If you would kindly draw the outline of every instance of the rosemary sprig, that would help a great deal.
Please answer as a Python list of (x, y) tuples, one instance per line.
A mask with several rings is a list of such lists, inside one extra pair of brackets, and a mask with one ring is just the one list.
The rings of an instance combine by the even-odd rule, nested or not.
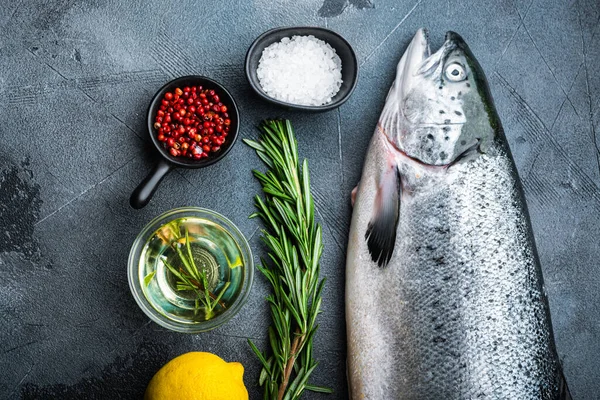
[(243, 140), (246, 144), (256, 150), (258, 156), (269, 168), (265, 174), (254, 169), (253, 174), (260, 181), (264, 194), (264, 200), (256, 195), (255, 206), (259, 210), (250, 217), (260, 217), (266, 225), (261, 237), (268, 249), (269, 262), (263, 258), (258, 267), (273, 287), (273, 293), (267, 297), (271, 312), (272, 324), (268, 331), (271, 356), (261, 352), (249, 339), (249, 344), (263, 365), (258, 384), (264, 387), (264, 400), (294, 400), (299, 398), (305, 389), (331, 394), (331, 389), (309, 385), (308, 380), (318, 364), (313, 358), (313, 338), (317, 329), (316, 318), (320, 311), (321, 295), (326, 279), (319, 280), (319, 260), (322, 253), (322, 231), (320, 225), (315, 223), (313, 198), (310, 192), (310, 182), (308, 164), (306, 160), (299, 166), (296, 141), (291, 123), (287, 120), (267, 120), (258, 127), (261, 132), (259, 141)]
[(176, 288), (179, 291), (192, 291), (196, 293), (197, 297), (195, 301), (195, 313), (196, 315), (199, 311), (202, 306), (205, 312), (205, 317), (207, 320), (213, 317), (215, 308), (218, 306), (225, 308), (225, 304), (221, 301), (223, 295), (230, 285), (227, 281), (217, 296), (209, 290), (209, 286), (205, 271), (197, 267), (191, 249), (188, 230), (186, 228), (185, 233), (185, 241), (183, 245), (177, 240), (172, 241), (171, 245), (178, 254), (184, 268), (176, 268), (165, 259), (162, 260), (164, 264), (177, 279)]

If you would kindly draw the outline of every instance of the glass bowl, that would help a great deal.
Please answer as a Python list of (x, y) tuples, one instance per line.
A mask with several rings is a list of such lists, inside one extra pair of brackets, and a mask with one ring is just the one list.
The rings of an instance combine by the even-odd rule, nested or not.
[[(230, 320), (241, 308), (247, 299), (253, 280), (253, 261), (251, 251), (247, 241), (237, 227), (225, 217), (213, 211), (195, 207), (172, 209), (153, 219), (138, 235), (131, 249), (128, 261), (128, 278), (131, 291), (138, 305), (149, 318), (165, 328), (184, 333), (196, 333), (211, 330)], [(196, 274), (189, 275), (190, 265), (194, 266)]]

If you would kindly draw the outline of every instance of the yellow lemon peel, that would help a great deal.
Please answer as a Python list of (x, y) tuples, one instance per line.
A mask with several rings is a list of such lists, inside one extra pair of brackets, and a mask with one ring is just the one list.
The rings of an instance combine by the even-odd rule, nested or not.
[(239, 362), (227, 362), (213, 354), (205, 352), (189, 352), (175, 358), (163, 366), (154, 376), (150, 382), (145, 393), (144, 400), (248, 400), (248, 393), (243, 381), (244, 368)]

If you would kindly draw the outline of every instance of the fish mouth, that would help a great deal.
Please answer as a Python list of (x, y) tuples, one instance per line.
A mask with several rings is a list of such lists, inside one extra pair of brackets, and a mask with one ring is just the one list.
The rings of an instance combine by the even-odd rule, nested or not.
[(445, 37), (445, 41), (441, 47), (434, 53), (427, 56), (422, 59), (420, 64), (414, 66), (415, 68), (414, 75), (420, 74), (424, 76), (435, 75), (441, 75), (441, 69), (451, 52), (458, 48), (462, 48), (465, 43), (462, 37), (458, 33), (451, 31), (447, 31)]
[(423, 28), (418, 29), (403, 55), (397, 67), (396, 79), (390, 93), (394, 93), (400, 95), (408, 93), (411, 88), (415, 83), (413, 78), (419, 75), (427, 76), (431, 74), (440, 74), (446, 59), (454, 49), (463, 47), (465, 42), (460, 35), (452, 31), (448, 31), (445, 36), (445, 42), (435, 53), (431, 53), (428, 29)]
[(412, 79), (422, 63), (431, 56), (428, 31), (424, 28), (419, 28), (415, 34), (397, 65), (396, 72), (396, 78), (389, 91), (386, 100), (386, 107), (381, 118), (385, 119), (394, 117), (398, 111), (397, 107), (399, 103), (412, 88), (414, 79)]
[[(431, 52), (429, 42), (429, 34), (426, 28), (419, 28), (417, 31), (402, 57), (397, 68), (397, 81), (399, 77), (403, 84), (402, 86), (413, 77), (418, 70), (420, 65), (431, 56)], [(410, 79), (404, 79), (404, 77), (408, 77)]]

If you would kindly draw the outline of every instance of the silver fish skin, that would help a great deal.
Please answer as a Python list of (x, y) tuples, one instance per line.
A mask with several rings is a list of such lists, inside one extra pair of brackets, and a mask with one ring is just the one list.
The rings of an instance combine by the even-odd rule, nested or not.
[(448, 31), (443, 47), (431, 55), (426, 31), (422, 29), (417, 32), (398, 65), (396, 79), (390, 90), (366, 157), (360, 183), (357, 187), (349, 238), (346, 268), (346, 308), (349, 388), (352, 400), (407, 399), (571, 399), (555, 348), (548, 304), (527, 210), (518, 175), (482, 69), (461, 37)]

